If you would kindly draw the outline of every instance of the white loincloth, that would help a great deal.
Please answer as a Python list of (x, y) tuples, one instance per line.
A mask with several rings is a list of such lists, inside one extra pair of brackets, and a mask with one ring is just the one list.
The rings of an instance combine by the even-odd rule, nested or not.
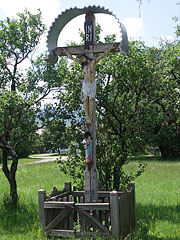
[(91, 82), (93, 83), (84, 81), (83, 80), (82, 91), (84, 95), (89, 97), (91, 98), (95, 98), (96, 94), (96, 81)]

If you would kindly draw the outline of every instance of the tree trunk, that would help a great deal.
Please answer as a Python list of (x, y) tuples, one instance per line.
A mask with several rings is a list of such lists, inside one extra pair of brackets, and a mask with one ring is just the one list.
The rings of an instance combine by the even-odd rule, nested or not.
[(15, 172), (10, 178), (10, 197), (12, 205), (14, 208), (17, 208), (18, 202), (17, 185), (15, 177)]
[(118, 191), (119, 190), (120, 182), (120, 170), (118, 165), (117, 167), (117, 163), (115, 167), (114, 166), (113, 175), (113, 179), (114, 177), (113, 182), (113, 190), (117, 190)]
[(172, 151), (168, 146), (164, 146), (160, 145), (159, 147), (161, 154), (162, 158), (165, 159), (172, 157)]
[(60, 156), (61, 153), (60, 148), (58, 148), (58, 153)]
[(117, 156), (116, 162), (113, 170), (113, 189), (115, 190), (119, 190), (122, 177), (122, 167), (125, 163), (127, 160), (127, 153), (125, 141), (122, 141), (121, 146), (122, 146), (121, 151), (121, 157)]
[(16, 174), (16, 173), (18, 162), (18, 158), (16, 154), (12, 151), (9, 151), (12, 153), (10, 154), (12, 157), (12, 162), (10, 170), (9, 171), (8, 164), (8, 152), (6, 148), (4, 148), (2, 152), (2, 160), (3, 162), (2, 169), (5, 175), (9, 182), (10, 186), (10, 200), (14, 208), (17, 208), (18, 200), (17, 187), (16, 178), (15, 180)]

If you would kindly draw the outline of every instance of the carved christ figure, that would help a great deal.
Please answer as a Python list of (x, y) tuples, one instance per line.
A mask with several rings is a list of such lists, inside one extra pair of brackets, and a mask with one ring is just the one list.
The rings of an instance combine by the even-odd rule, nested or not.
[(117, 44), (112, 44), (110, 48), (109, 48), (101, 55), (96, 58), (91, 59), (86, 56), (87, 55), (82, 55), (78, 58), (74, 58), (64, 47), (63, 49), (65, 53), (68, 57), (81, 65), (84, 77), (83, 86), (82, 84), (82, 89), (84, 100), (84, 104), (86, 120), (87, 127), (90, 127), (92, 123), (93, 119), (93, 113), (95, 98), (96, 94), (96, 90), (95, 71), (95, 67), (97, 62), (102, 58), (108, 54), (112, 49), (117, 48)]

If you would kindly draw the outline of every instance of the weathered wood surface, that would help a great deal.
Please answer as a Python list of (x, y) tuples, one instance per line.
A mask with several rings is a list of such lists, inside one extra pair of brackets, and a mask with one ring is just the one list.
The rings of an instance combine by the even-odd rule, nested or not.
[(111, 226), (112, 236), (116, 239), (118, 239), (120, 233), (119, 216), (119, 200), (117, 191), (112, 191), (110, 194), (110, 202), (111, 218)]
[(58, 209), (56, 208), (65, 209), (63, 208), (69, 207), (73, 208), (75, 204), (73, 203), (75, 202), (70, 202), (56, 201), (45, 201), (44, 204), (44, 208), (54, 208)]
[(64, 230), (54, 229), (50, 231), (51, 232), (45, 233), (49, 236), (55, 237), (53, 236), (62, 237), (74, 237), (75, 235), (75, 230)]
[(75, 210), (84, 210), (88, 211), (93, 210), (100, 210), (98, 211), (103, 210), (108, 210), (110, 209), (109, 206), (111, 204), (107, 203), (79, 203), (75, 204)]
[(68, 237), (75, 237), (79, 238), (92, 237), (100, 238), (100, 237), (104, 239), (105, 238), (109, 239), (110, 237), (110, 233), (106, 233), (90, 232), (77, 232), (74, 230), (61, 230), (55, 229), (48, 233), (48, 236), (52, 236), (63, 237), (67, 238)]
[(63, 210), (45, 227), (45, 231), (47, 231), (51, 230), (57, 226), (61, 221), (62, 223), (62, 220), (73, 210), (69, 208), (67, 208)]
[(44, 202), (46, 198), (46, 191), (42, 189), (41, 188), (38, 192), (38, 198), (39, 214), (39, 219), (42, 230), (43, 229), (45, 228), (45, 215), (44, 206)]
[(98, 221), (95, 217), (91, 215), (87, 212), (85, 211), (80, 210), (78, 211), (82, 214), (80, 215), (83, 215), (86, 220), (95, 227), (99, 229), (103, 232), (109, 232), (109, 230)]
[[(80, 191), (76, 191), (76, 188), (73, 188), (74, 191), (69, 190), (69, 195), (63, 195), (66, 197), (60, 198), (53, 195), (53, 199), (59, 199), (51, 201), (49, 198), (47, 198), (45, 190), (39, 190), (38, 194), (40, 221), (41, 226), (45, 231), (48, 236), (54, 236), (69, 237), (73, 236), (77, 237), (88, 236), (93, 236), (95, 237), (100, 235), (106, 238), (110, 238), (111, 234), (115, 239), (124, 238), (134, 230), (136, 222), (135, 203), (135, 187), (134, 183), (130, 183), (127, 190), (126, 188), (123, 192), (119, 191), (111, 191), (113, 192), (104, 191), (98, 192), (98, 202), (85, 202), (85, 192)], [(80, 229), (76, 233), (74, 226), (80, 224)]]
[[(85, 50), (84, 51), (84, 46), (70, 46), (68, 47), (57, 47), (54, 51), (54, 53), (58, 56), (66, 56), (66, 54), (64, 52), (63, 48), (67, 49), (70, 54), (73, 55), (79, 55), (83, 54)], [(93, 52), (99, 54), (97, 53), (102, 53), (106, 51), (112, 44), (106, 43), (102, 44), (98, 44), (91, 46), (90, 45), (90, 50)], [(118, 48), (114, 49), (112, 49), (112, 52), (118, 52), (121, 50)], [(119, 43), (115, 43), (118, 45), (119, 45)]]

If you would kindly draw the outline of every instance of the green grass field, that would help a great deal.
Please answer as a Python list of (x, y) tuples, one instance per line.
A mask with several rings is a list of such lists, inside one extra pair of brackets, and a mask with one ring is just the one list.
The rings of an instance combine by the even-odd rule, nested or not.
[[(180, 240), (180, 167), (180, 161), (155, 161), (151, 159), (146, 161), (148, 164), (144, 173), (135, 181), (136, 185), (136, 213), (137, 223), (136, 230), (131, 237), (131, 239), (153, 240)], [(47, 239), (43, 235), (39, 227), (37, 195), (38, 190), (42, 188), (49, 192), (51, 191), (54, 185), (59, 189), (63, 189), (64, 182), (71, 179), (59, 171), (55, 162), (48, 163), (44, 163), (24, 166), (18, 166), (17, 176), (18, 190), (20, 205), (18, 211), (11, 211), (5, 208), (4, 201), (7, 206), (6, 196), (7, 197), (9, 193), (9, 185), (3, 174), (2, 169), (0, 176), (0, 240), (43, 240)], [(137, 166), (137, 161), (133, 160), (127, 167), (128, 171), (133, 171)]]

